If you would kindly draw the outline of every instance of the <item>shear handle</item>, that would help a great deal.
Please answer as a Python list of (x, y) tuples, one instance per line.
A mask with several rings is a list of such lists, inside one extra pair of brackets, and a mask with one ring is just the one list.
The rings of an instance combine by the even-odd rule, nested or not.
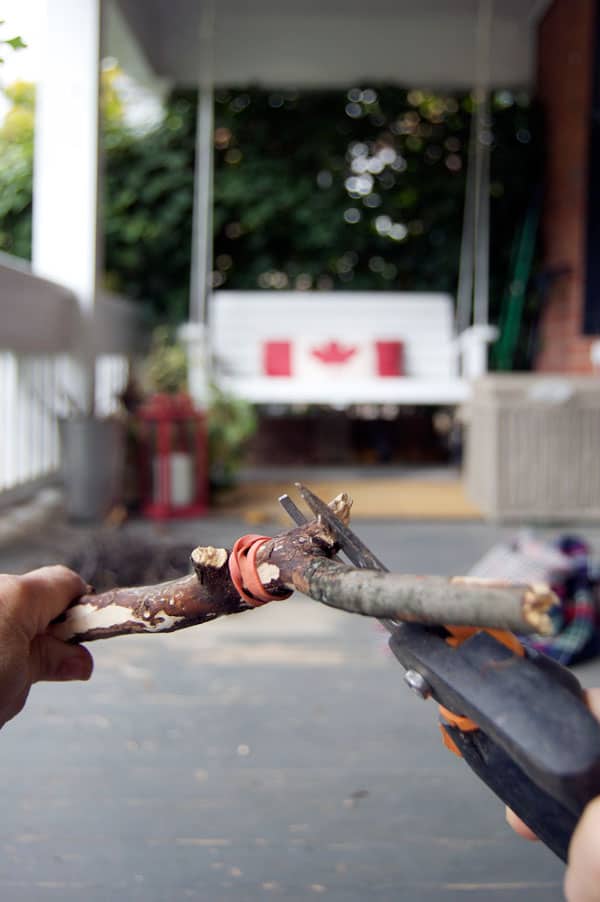
[(516, 655), (486, 632), (478, 632), (456, 648), (451, 648), (440, 633), (415, 624), (403, 624), (396, 627), (390, 640), (390, 647), (405, 668), (417, 671), (427, 682), (436, 701), (457, 714), (470, 718), (541, 789), (578, 817), (589, 800), (600, 793), (600, 725), (574, 691), (556, 676), (555, 670), (539, 665), (534, 661)]

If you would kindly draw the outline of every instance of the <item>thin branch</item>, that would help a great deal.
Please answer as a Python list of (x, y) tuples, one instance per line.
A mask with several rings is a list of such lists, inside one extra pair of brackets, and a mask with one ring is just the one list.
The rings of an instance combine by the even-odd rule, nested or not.
[(403, 575), (365, 569), (357, 569), (331, 561), (316, 561), (310, 563), (303, 572), (294, 574), (294, 584), (297, 589), (330, 606), (347, 611), (381, 619), (437, 624), (462, 625), (512, 630), (521, 633), (552, 634), (553, 628), (547, 611), (556, 604), (556, 596), (544, 585), (517, 585), (431, 576)]

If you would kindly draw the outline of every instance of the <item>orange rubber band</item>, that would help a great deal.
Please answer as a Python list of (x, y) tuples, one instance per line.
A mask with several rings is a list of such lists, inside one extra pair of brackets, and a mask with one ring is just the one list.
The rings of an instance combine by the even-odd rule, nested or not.
[(274, 600), (282, 600), (289, 597), (293, 592), (279, 593), (275, 595), (270, 593), (264, 588), (257, 571), (256, 557), (259, 548), (272, 537), (254, 534), (249, 534), (239, 538), (235, 543), (229, 558), (229, 570), (232, 581), (241, 598), (252, 607), (260, 606)]
[[(478, 725), (470, 718), (456, 714), (443, 706), (439, 704), (439, 712), (443, 719), (448, 725), (457, 727), (462, 732), (472, 732), (479, 729)], [(524, 657), (525, 653), (524, 648), (514, 634), (507, 631), (495, 629), (482, 630), (488, 633), (518, 656)], [(445, 629), (451, 634), (445, 641), (455, 648), (471, 636), (480, 631), (477, 627), (453, 626), (445, 625)], [(448, 749), (461, 758), (461, 753), (451, 737), (445, 730), (443, 722), (440, 727), (444, 744)]]

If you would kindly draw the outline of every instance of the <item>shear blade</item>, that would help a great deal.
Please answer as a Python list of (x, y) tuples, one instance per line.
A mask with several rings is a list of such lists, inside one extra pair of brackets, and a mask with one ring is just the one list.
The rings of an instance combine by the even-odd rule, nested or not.
[(302, 497), (314, 514), (321, 517), (323, 521), (333, 533), (340, 543), (341, 548), (351, 561), (358, 567), (386, 571), (387, 569), (354, 532), (341, 521), (333, 512), (329, 506), (309, 489), (301, 483), (295, 483)]

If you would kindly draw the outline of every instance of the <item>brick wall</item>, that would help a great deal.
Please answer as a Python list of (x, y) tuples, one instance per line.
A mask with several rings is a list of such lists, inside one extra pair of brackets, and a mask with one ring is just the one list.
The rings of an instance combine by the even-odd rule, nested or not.
[(591, 105), (595, 0), (554, 0), (540, 24), (538, 44), (538, 92), (545, 110), (547, 142), (547, 164), (545, 199), (542, 223), (543, 261), (546, 267), (569, 267), (571, 272), (555, 281), (547, 297), (541, 324), (541, 340), (536, 369), (544, 371), (584, 373), (592, 371), (589, 355), (592, 338), (582, 336), (585, 281), (585, 257), (587, 170), (589, 132), (588, 125)]

